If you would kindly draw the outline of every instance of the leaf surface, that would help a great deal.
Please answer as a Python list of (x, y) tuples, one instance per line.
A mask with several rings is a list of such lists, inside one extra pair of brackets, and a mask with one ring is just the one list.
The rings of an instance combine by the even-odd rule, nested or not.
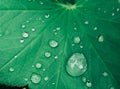
[[(111, 0), (107, 2), (103, 0), (95, 1), (97, 0), (75, 0), (75, 5), (67, 4), (62, 4), (68, 1), (66, 0), (65, 2), (61, 0), (62, 1), (48, 0), (9, 0), (0, 0), (0, 84), (3, 84), (13, 86), (23, 86), (28, 85), (30, 89), (89, 89), (87, 88), (96, 89), (120, 89), (120, 70), (119, 72), (120, 64), (119, 66), (120, 60), (120, 47), (119, 49), (120, 43), (120, 5), (119, 1)], [(85, 56), (87, 63), (87, 70), (81, 75), (76, 77), (69, 74), (66, 68), (68, 62), (70, 58), (74, 53), (81, 53)], [(73, 1), (68, 0), (69, 3)]]

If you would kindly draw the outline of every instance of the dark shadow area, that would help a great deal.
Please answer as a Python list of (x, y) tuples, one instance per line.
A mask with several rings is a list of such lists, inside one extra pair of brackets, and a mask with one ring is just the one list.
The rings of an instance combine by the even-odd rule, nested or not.
[(25, 89), (23, 88), (28, 89), (29, 89), (28, 86), (18, 87), (15, 86), (15, 87), (8, 86), (4, 85), (0, 85), (0, 89)]

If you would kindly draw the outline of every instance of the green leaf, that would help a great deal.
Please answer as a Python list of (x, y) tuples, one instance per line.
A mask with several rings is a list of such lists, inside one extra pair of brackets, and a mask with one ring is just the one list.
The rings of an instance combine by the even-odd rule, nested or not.
[(120, 67), (119, 62), (120, 64), (120, 47), (119, 49), (120, 43), (120, 5), (119, 0), (109, 0), (109, 2), (102, 0), (97, 1), (95, 0), (0, 0), (0, 84), (3, 84), (11, 86), (24, 86), (28, 85), (29, 89), (89, 89), (87, 88), (94, 89), (120, 89), (120, 70), (119, 72)]

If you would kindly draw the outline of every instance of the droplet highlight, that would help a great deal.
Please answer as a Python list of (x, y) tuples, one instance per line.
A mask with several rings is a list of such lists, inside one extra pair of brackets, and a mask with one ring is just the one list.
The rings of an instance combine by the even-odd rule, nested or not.
[(76, 37), (74, 37), (74, 43), (76, 44), (80, 43), (80, 37), (78, 36)]

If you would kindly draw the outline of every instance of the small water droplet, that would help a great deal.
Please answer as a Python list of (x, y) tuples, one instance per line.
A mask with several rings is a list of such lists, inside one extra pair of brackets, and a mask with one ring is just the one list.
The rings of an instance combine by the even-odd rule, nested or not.
[(51, 16), (48, 14), (46, 14), (45, 17), (47, 19)]
[(23, 24), (22, 27), (23, 29), (26, 28), (26, 25)]
[(117, 8), (117, 13), (120, 9), (118, 8)]
[(84, 24), (86, 24), (86, 25), (90, 23), (87, 21), (85, 21)]
[(33, 32), (37, 30), (34, 28), (31, 29)]
[(98, 42), (103, 42), (104, 40), (104, 36), (103, 35), (99, 35), (98, 38)]
[(107, 75), (108, 77), (108, 73), (107, 72), (103, 72), (102, 75), (106, 77)]
[(78, 44), (79, 42), (80, 44), (80, 37), (76, 36), (78, 37), (74, 37), (74, 43)]
[(77, 30), (77, 27), (74, 27), (74, 30)]
[(49, 52), (45, 52), (45, 57), (47, 57), (47, 58), (51, 56), (51, 53)]
[(50, 40), (52, 41), (49, 41), (49, 45), (54, 48), (58, 46), (58, 42), (54, 40)]
[(22, 35), (25, 39), (26, 38), (29, 36), (27, 32), (23, 32)]
[(92, 87), (92, 83), (89, 81), (87, 81), (86, 84), (87, 87)]
[(48, 81), (49, 77), (45, 77), (44, 80), (47, 81)]
[(85, 82), (87, 81), (86, 77), (82, 77), (82, 81)]
[(26, 81), (28, 81), (28, 79), (26, 78), (23, 79)]
[(40, 83), (41, 79), (41, 76), (38, 74), (34, 73), (33, 75), (32, 73), (31, 79), (32, 83), (36, 83), (34, 84)]
[(112, 16), (116, 15), (114, 14), (116, 13), (112, 13)]
[(39, 68), (38, 69), (42, 67), (42, 64), (38, 63), (37, 62), (35, 66), (37, 67), (35, 68)]
[(56, 83), (51, 83), (54, 85)]
[(22, 39), (21, 38), (20, 43), (24, 43), (24, 40)]
[(83, 47), (83, 45), (80, 45), (81, 50)]
[(69, 59), (66, 66), (66, 71), (67, 71), (69, 75), (74, 76), (79, 76), (83, 74), (84, 74), (87, 69), (87, 64), (86, 59), (83, 53), (74, 53)]
[(56, 30), (58, 31), (62, 28), (59, 27), (57, 27)]
[(9, 70), (11, 72), (15, 71), (13, 70), (15, 69), (11, 67)]
[(58, 56), (54, 56), (54, 59), (58, 59)]
[(46, 69), (43, 69), (43, 71), (46, 71)]
[(94, 26), (94, 30), (97, 30), (99, 28), (95, 27)]
[(42, 5), (44, 4), (42, 1), (38, 2)]
[(111, 89), (115, 89), (112, 85), (110, 88)]

